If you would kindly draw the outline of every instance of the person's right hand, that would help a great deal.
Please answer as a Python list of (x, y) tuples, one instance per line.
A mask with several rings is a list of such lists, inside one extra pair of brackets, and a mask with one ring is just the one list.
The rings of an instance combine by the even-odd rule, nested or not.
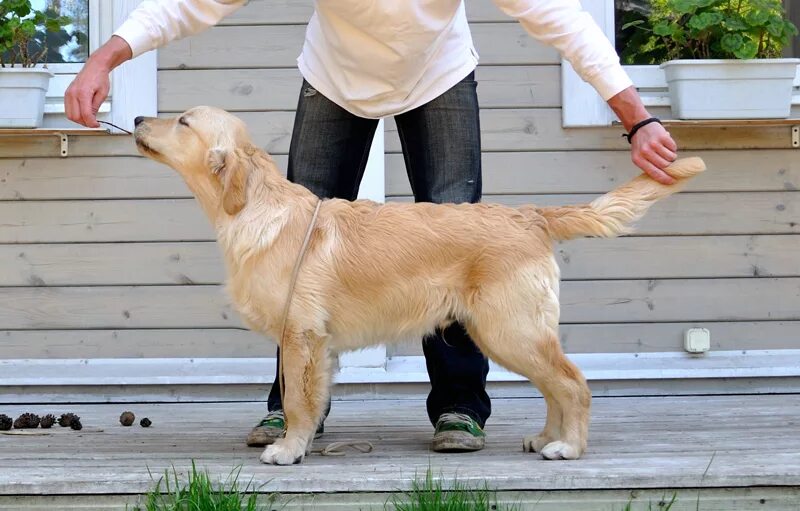
[(90, 59), (83, 67), (66, 91), (65, 96), (65, 108), (67, 119), (90, 128), (96, 128), (100, 126), (96, 118), (100, 107), (108, 96), (110, 88), (110, 69)]
[(65, 111), (68, 119), (87, 127), (96, 128), (100, 126), (96, 119), (98, 110), (108, 96), (110, 89), (110, 73), (115, 67), (132, 58), (132, 51), (126, 40), (114, 35), (107, 42), (91, 55), (65, 93)]

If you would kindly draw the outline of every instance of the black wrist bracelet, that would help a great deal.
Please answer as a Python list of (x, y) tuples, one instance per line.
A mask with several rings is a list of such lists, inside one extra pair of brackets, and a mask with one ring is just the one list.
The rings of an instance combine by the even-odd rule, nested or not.
[(661, 120), (655, 117), (651, 117), (640, 122), (634, 125), (630, 131), (630, 133), (625, 133), (621, 136), (627, 139), (629, 143), (632, 143), (632, 139), (639, 129), (640, 129), (648, 124), (655, 122), (661, 124), (662, 124)]

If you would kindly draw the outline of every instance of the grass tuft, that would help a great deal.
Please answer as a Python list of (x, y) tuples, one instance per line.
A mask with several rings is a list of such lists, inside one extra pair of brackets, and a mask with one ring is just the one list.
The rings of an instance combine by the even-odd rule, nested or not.
[[(677, 499), (677, 493), (673, 493), (671, 498), (668, 502), (665, 495), (656, 505), (654, 508), (652, 502), (648, 502), (648, 511), (669, 511), (675, 503)], [(623, 509), (623, 511), (633, 511), (633, 499), (632, 497)]]
[(173, 466), (171, 475), (169, 470), (165, 470), (164, 475), (155, 483), (155, 487), (144, 496), (144, 505), (134, 507), (132, 511), (264, 511), (276, 500), (277, 494), (266, 495), (267, 505), (259, 505), (260, 494), (256, 493), (251, 480), (243, 488), (239, 481), (241, 467), (234, 469), (225, 480), (217, 484), (212, 481), (207, 471), (198, 471), (193, 460), (191, 470), (188, 475), (188, 481), (182, 482)]
[(482, 486), (472, 487), (455, 479), (447, 488), (444, 487), (441, 478), (435, 480), (429, 467), (422, 482), (417, 478), (413, 481), (411, 490), (392, 497), (386, 504), (386, 508), (398, 511), (491, 511), (514, 510), (514, 507), (499, 505), (496, 500), (495, 492), (489, 489), (485, 482)]

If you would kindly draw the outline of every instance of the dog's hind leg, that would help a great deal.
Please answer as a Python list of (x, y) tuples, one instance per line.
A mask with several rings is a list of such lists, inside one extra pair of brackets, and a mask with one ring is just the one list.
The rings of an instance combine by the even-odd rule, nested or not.
[(553, 333), (535, 341), (535, 352), (533, 367), (528, 374), (538, 387), (544, 389), (545, 399), (553, 403), (548, 403), (548, 415), (559, 410), (561, 415), (559, 437), (551, 438), (546, 425), (544, 432), (536, 437), (523, 439), (526, 449), (538, 451), (546, 459), (575, 459), (581, 456), (587, 445), (591, 396), (590, 391), (580, 370), (563, 354), (557, 336)]
[(525, 437), (523, 444), (525, 450), (535, 450), (548, 459), (576, 459), (584, 452), (587, 442), (591, 394), (580, 371), (562, 352), (556, 333), (548, 329), (537, 329), (530, 325), (522, 325), (515, 321), (501, 325), (495, 320), (489, 321), (491, 332), (477, 323), (469, 328), (470, 334), (484, 353), (496, 362), (512, 371), (527, 377), (542, 392), (547, 404), (547, 419), (543, 431), (538, 435)]
[(281, 465), (288, 465), (301, 462), (303, 458), (310, 450), (312, 441), (328, 399), (330, 388), (330, 359), (326, 341), (310, 332), (296, 333), (288, 332), (281, 347), (284, 382), (283, 404), (287, 428), (285, 438), (280, 439), (265, 449), (260, 458), (263, 463)]

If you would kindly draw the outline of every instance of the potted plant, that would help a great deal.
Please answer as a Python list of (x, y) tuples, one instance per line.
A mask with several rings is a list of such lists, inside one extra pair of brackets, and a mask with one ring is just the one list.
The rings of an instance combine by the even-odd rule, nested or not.
[(779, 58), (784, 47), (789, 45), (799, 31), (787, 18), (780, 0), (652, 0), (649, 14), (624, 25), (622, 29), (637, 28), (640, 34), (631, 38), (631, 45), (623, 51), (623, 60), (635, 60), (639, 63), (658, 63), (664, 71), (669, 90), (673, 115), (682, 119), (783, 118), (790, 116), (793, 85), (800, 59)]
[(72, 21), (67, 17), (55, 15), (51, 12), (33, 10), (30, 0), (1, 0), (0, 5), (0, 128), (34, 128), (42, 125), (45, 98), (50, 79), (54, 75), (44, 65), (37, 66), (47, 54), (46, 32), (56, 32)]

